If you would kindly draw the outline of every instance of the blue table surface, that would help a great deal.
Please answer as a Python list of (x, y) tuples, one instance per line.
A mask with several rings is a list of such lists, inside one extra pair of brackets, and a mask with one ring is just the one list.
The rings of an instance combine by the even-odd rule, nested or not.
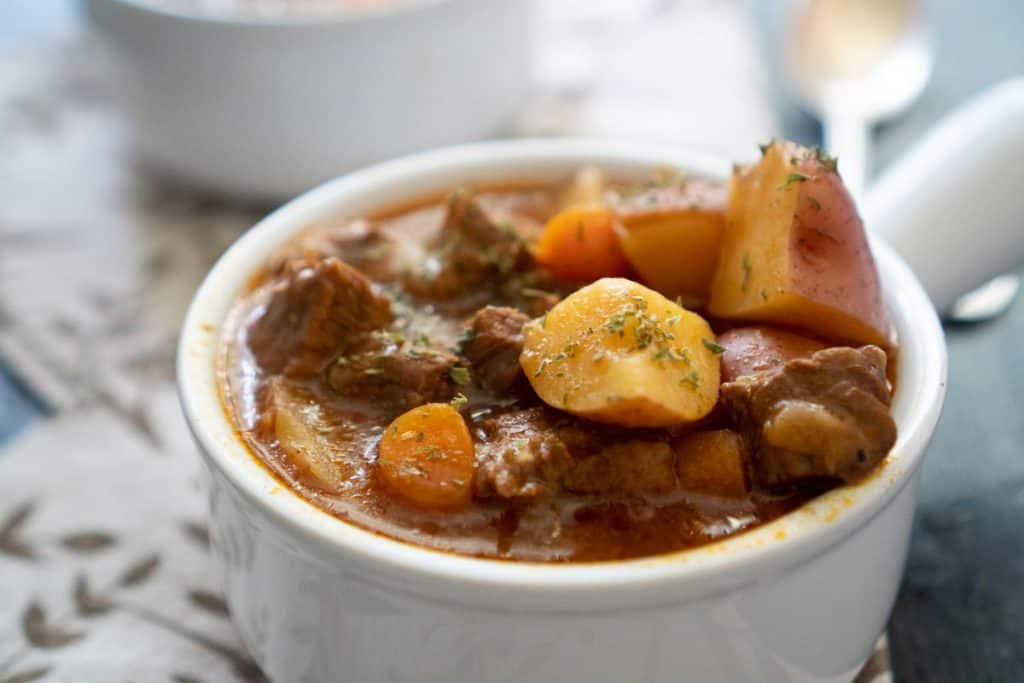
[[(946, 328), (950, 357), (950, 379), (945, 410), (923, 468), (919, 491), (920, 502), (904, 582), (890, 623), (890, 647), (898, 682), (962, 681), (966, 683), (1024, 680), (1024, 493), (1024, 344), (1024, 300), (1018, 300), (1007, 314), (997, 320), (974, 326)], [(883, 167), (951, 107), (1003, 78), (1024, 74), (1024, 2), (1013, 0), (967, 3), (945, 0), (929, 3), (938, 35), (939, 52), (934, 77), (916, 106), (907, 115), (877, 131), (876, 162)], [(73, 0), (6, 0), (0, 11), (0, 50), (80, 29)], [(42, 408), (0, 364), (0, 445), (43, 415)], [(779, 98), (784, 135), (811, 144), (821, 139), (818, 124)], [(749, 3), (760, 21), (770, 21), (763, 4)]]

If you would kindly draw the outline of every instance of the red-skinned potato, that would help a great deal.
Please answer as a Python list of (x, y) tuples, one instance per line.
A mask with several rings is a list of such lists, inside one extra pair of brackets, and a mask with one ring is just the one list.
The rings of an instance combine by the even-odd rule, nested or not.
[(835, 169), (835, 161), (820, 152), (791, 143), (774, 142), (766, 148), (760, 162), (733, 174), (719, 262), (713, 279), (708, 309), (713, 315), (724, 318), (775, 323), (803, 328), (823, 338), (851, 344), (873, 344), (891, 347), (891, 327), (883, 304), (878, 275), (856, 207)]
[(723, 350), (721, 357), (721, 382), (731, 382), (739, 377), (765, 371), (794, 359), (807, 357), (826, 347), (823, 343), (805, 336), (766, 326), (754, 326), (731, 329), (718, 336), (717, 343)]

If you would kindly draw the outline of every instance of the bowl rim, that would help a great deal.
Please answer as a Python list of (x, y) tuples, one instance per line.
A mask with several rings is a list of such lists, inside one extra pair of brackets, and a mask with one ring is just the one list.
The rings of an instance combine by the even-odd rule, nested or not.
[(155, 0), (87, 0), (91, 3), (104, 2), (127, 11), (135, 11), (155, 17), (196, 25), (257, 28), (261, 29), (330, 26), (370, 23), (407, 16), (437, 6), (454, 3), (459, 0), (394, 0), (379, 7), (346, 12), (303, 13), (299, 12), (277, 16), (263, 16), (241, 12), (236, 14), (228, 13), (220, 14), (162, 6)]
[(258, 222), (223, 254), (201, 284), (186, 315), (178, 347), (178, 387), (185, 418), (208, 465), (222, 475), (240, 495), (292, 539), (339, 566), (348, 561), (395, 576), (413, 585), (427, 581), (441, 594), (497, 591), (525, 597), (559, 594), (562, 607), (573, 595), (584, 610), (595, 593), (612, 600), (683, 584), (698, 592), (755, 580), (763, 570), (802, 564), (852, 535), (888, 506), (913, 478), (938, 419), (946, 386), (946, 350), (942, 330), (932, 305), (909, 267), (887, 246), (871, 239), (891, 316), (901, 341), (898, 387), (892, 408), (899, 428), (898, 441), (877, 473), (858, 485), (837, 487), (770, 523), (698, 548), (631, 560), (557, 564), (466, 557), (395, 540), (338, 519), (309, 502), (274, 478), (237, 437), (217, 392), (216, 361), (220, 327), (234, 299), (255, 268), (284, 240), (319, 217), (354, 216), (389, 202), (375, 195), (402, 192), (408, 197), (424, 196), (429, 188), (451, 187), (451, 178), (482, 181), (524, 177), (565, 177), (583, 163), (596, 163), (612, 170), (638, 172), (668, 163), (696, 176), (726, 178), (730, 163), (690, 151), (638, 143), (563, 138), (485, 142), (424, 152), (381, 164), (332, 180), (294, 199)]

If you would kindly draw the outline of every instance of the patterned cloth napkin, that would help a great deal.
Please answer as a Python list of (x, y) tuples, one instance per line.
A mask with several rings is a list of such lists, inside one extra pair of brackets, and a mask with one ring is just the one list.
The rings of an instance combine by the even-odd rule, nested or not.
[[(80, 41), (70, 45), (36, 47), (28, 54), (0, 56), (0, 355), (54, 415), (28, 429), (0, 454), (0, 683), (163, 681), (197, 683), (264, 680), (236, 637), (209, 552), (204, 503), (197, 484), (198, 462), (173, 394), (173, 353), (177, 330), (193, 290), (219, 253), (270, 207), (245, 206), (177, 187), (151, 174), (131, 157), (103, 56), (91, 42)], [(751, 33), (739, 2), (627, 2), (563, 0), (544, 6), (541, 89), (514, 132), (521, 134), (580, 133), (655, 138), (741, 159), (775, 128)], [(858, 682), (890, 681), (884, 640)], [(742, 107), (733, 97), (743, 91)]]

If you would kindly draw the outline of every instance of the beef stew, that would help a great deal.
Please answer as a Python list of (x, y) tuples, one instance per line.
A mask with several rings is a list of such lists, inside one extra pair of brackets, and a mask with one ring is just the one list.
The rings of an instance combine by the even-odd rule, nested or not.
[(889, 375), (896, 349), (880, 299), (878, 279), (856, 212), (828, 156), (787, 143), (772, 143), (757, 164), (737, 169), (728, 187), (659, 170), (642, 183), (612, 179), (590, 167), (563, 183), (507, 188), (455, 188), (450, 196), (373, 214), (314, 225), (281, 247), (241, 296), (223, 331), (219, 368), (225, 404), (246, 444), (285, 484), (317, 506), (353, 524), (409, 543), (471, 556), (546, 562), (621, 560), (696, 547), (775, 519), (828, 489), (871, 476), (896, 440)]

